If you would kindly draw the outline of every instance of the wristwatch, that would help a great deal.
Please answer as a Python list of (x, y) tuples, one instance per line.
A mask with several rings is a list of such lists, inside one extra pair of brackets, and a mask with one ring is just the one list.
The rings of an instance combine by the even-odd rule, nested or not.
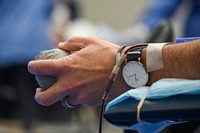
[(141, 52), (144, 47), (140, 47), (138, 48), (132, 49), (127, 53), (126, 62), (125, 66), (123, 68), (123, 72), (122, 70), (123, 77), (125, 81), (130, 87), (135, 88), (143, 86), (145, 86), (148, 81), (148, 77), (149, 77), (147, 72), (143, 64), (140, 62)]

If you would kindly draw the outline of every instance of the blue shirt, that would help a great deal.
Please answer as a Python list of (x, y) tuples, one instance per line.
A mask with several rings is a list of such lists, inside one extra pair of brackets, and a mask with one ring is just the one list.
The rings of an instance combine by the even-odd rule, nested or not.
[[(170, 19), (180, 5), (182, 4), (183, 0), (154, 0), (153, 4), (150, 7), (147, 13), (143, 16), (142, 17), (142, 21), (152, 30), (161, 19)], [(191, 2), (192, 7), (191, 7), (192, 9), (185, 24), (184, 31), (184, 37), (189, 37), (200, 36), (200, 0), (189, 0), (189, 2)]]
[(45, 49), (51, 49), (50, 44), (48, 32), (48, 24), (52, 8), (53, 8), (53, 4), (51, 0), (0, 0), (0, 67), (5, 67), (13, 65), (26, 64), (30, 60), (31, 60), (41, 51)]

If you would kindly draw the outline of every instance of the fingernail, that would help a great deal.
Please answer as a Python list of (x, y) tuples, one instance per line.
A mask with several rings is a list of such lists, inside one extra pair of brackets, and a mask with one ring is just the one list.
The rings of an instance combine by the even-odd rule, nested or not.
[(36, 88), (36, 92), (41, 92), (45, 90), (41, 88)]

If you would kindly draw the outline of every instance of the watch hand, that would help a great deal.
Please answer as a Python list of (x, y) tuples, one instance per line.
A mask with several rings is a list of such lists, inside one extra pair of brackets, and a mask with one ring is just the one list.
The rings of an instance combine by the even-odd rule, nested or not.
[(134, 74), (135, 80), (137, 82), (136, 74)]
[(135, 74), (131, 75), (126, 77), (129, 78), (137, 75)]

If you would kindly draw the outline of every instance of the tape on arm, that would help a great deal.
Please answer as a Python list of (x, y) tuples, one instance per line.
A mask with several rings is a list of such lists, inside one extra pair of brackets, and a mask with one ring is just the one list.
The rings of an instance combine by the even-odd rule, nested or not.
[(164, 68), (164, 65), (162, 57), (162, 52), (163, 46), (167, 44), (168, 43), (149, 43), (147, 47), (146, 60), (146, 66), (147, 72), (151, 72), (156, 70)]

